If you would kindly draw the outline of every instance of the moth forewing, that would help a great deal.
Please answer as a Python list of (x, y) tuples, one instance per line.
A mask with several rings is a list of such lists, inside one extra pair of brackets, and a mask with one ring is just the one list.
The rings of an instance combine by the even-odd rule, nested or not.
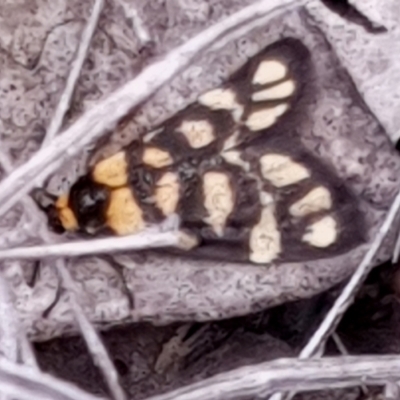
[(71, 202), (71, 194), (63, 199), (65, 204), (57, 208), (61, 222), (65, 229), (79, 229), (88, 233), (106, 232), (121, 235), (137, 232), (149, 224), (161, 222), (175, 213), (179, 216), (180, 227), (191, 243), (180, 256), (209, 258), (222, 257), (232, 262), (246, 262), (266, 264), (326, 257), (342, 252), (357, 244), (357, 240), (347, 241), (353, 234), (345, 219), (362, 220), (350, 191), (344, 189), (334, 171), (319, 160), (304, 147), (298, 137), (299, 121), (308, 113), (307, 86), (313, 83), (306, 78), (311, 68), (309, 52), (299, 40), (284, 39), (266, 48), (250, 59), (222, 85), (201, 94), (196, 101), (121, 151), (95, 164), (84, 180), (88, 186), (81, 185), (72, 189), (75, 202)]

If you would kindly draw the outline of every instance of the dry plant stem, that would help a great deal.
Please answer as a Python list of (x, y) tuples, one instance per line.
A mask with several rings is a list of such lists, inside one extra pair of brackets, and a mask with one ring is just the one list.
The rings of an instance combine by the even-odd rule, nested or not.
[(384, 399), (387, 400), (400, 400), (400, 389), (399, 387), (397, 382), (397, 384), (394, 382), (390, 382), (385, 385), (384, 395)]
[(17, 398), (21, 400), (99, 400), (105, 398), (92, 395), (80, 389), (73, 385), (61, 380), (55, 378), (47, 374), (36, 371), (29, 367), (24, 366), (12, 363), (4, 359), (0, 359), (0, 387), (2, 392), (12, 398)]
[(392, 259), (392, 263), (395, 264), (399, 261), (400, 251), (400, 231), (399, 229), (398, 235), (395, 246), (393, 253)]
[[(15, 313), (10, 294), (3, 275), (3, 271), (0, 271), (0, 351), (2, 355), (12, 362), (17, 363), (18, 359), (18, 337), (17, 322), (15, 317)], [(10, 400), (10, 397), (4, 393), (0, 393), (0, 400)]]
[(26, 247), (18, 247), (10, 249), (0, 249), (0, 260), (9, 259), (39, 259), (53, 257), (61, 257), (65, 256), (72, 257), (91, 254), (100, 254), (131, 250), (138, 250), (151, 248), (170, 247), (179, 247), (181, 242), (181, 237), (179, 232), (170, 231), (161, 233), (145, 232), (134, 235), (82, 241), (72, 241), (64, 243), (42, 245)]
[(81, 39), (77, 54), (72, 66), (63, 92), (54, 115), (45, 136), (42, 146), (44, 146), (51, 142), (60, 130), (66, 113), (68, 111), (74, 90), (82, 69), (83, 64), (86, 58), (87, 53), (90, 46), (93, 35), (97, 26), (102, 9), (104, 4), (104, 0), (95, 0), (91, 14), (84, 31)]
[(222, 399), (227, 400), (239, 397), (249, 397), (264, 398), (270, 393), (277, 390), (286, 391), (308, 391), (350, 387), (357, 386), (361, 380), (368, 385), (383, 385), (386, 381), (397, 379), (400, 373), (399, 355), (392, 356), (364, 356), (332, 357), (320, 359), (301, 360), (295, 359), (282, 359), (244, 367), (229, 371), (173, 391), (168, 393), (149, 398), (145, 400), (209, 400)]
[(57, 270), (62, 279), (63, 283), (68, 291), (71, 299), (69, 301), (82, 334), (95, 363), (100, 369), (107, 383), (114, 400), (125, 400), (126, 397), (118, 381), (118, 375), (114, 365), (111, 360), (100, 338), (77, 301), (75, 294), (76, 288), (72, 278), (69, 273), (63, 260), (56, 260), (56, 266)]
[(274, 16), (278, 13), (293, 6), (299, 6), (308, 2), (310, 0), (261, 0), (226, 18), (199, 34), (168, 54), (165, 58), (149, 66), (135, 78), (116, 91), (96, 106), (89, 110), (69, 128), (36, 153), (29, 161), (17, 169), (0, 183), (0, 215), (2, 215), (12, 207), (21, 197), (46, 178), (67, 159), (78, 153), (84, 146), (98, 138), (106, 131), (113, 128), (119, 120), (135, 107), (139, 105), (182, 70), (189, 65), (192, 60), (216, 41), (239, 26), (266, 15)]
[(0, 351), (4, 357), (13, 362), (17, 362), (18, 358), (18, 332), (16, 316), (10, 293), (2, 271), (0, 270), (0, 346)]
[[(338, 333), (334, 332), (332, 335), (332, 338), (337, 348), (341, 354), (341, 355), (348, 356), (349, 356), (349, 353), (343, 342), (340, 337)], [(363, 384), (360, 385), (362, 391), (365, 396), (367, 396), (369, 392), (367, 387)]]
[(348, 356), (349, 354), (339, 335), (335, 332), (332, 334), (332, 338), (335, 344), (341, 355), (345, 355)]
[(30, 366), (32, 368), (38, 371), (40, 370), (39, 366), (36, 359), (32, 346), (25, 333), (26, 332), (20, 332), (19, 336), (20, 344), (20, 352), (22, 361), (26, 366)]

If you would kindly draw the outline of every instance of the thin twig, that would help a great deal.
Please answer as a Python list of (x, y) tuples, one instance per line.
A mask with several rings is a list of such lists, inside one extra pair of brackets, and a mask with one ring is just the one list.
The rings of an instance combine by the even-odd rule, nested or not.
[(399, 230), (397, 238), (394, 249), (392, 258), (392, 262), (393, 264), (397, 264), (399, 260), (400, 254), (400, 230)]
[(37, 362), (35, 354), (30, 341), (28, 339), (24, 331), (21, 328), (19, 335), (20, 352), (22, 361), (26, 366), (29, 366), (34, 369), (38, 371), (40, 370), (39, 366)]
[(76, 58), (75, 59), (72, 66), (63, 92), (54, 115), (46, 133), (42, 146), (44, 146), (51, 142), (60, 130), (62, 126), (65, 115), (69, 108), (72, 96), (78, 80), (91, 43), (92, 38), (96, 29), (104, 3), (104, 0), (95, 0), (92, 11), (84, 31), (82, 35)]
[(394, 382), (390, 382), (385, 385), (384, 395), (384, 399), (387, 400), (399, 400), (400, 398), (400, 389), (398, 383)]
[(304, 360), (292, 359), (282, 359), (239, 368), (178, 389), (168, 393), (152, 397), (146, 400), (209, 400), (222, 399), (226, 400), (247, 397), (265, 398), (269, 393), (277, 390), (284, 391), (296, 390), (301, 391), (323, 390), (358, 386), (361, 380), (369, 385), (382, 385), (388, 380), (397, 379), (400, 373), (400, 360), (398, 355), (391, 356), (362, 356), (334, 357), (319, 359)]
[[(10, 294), (2, 271), (0, 269), (0, 351), (2, 356), (15, 363), (18, 361), (18, 334), (16, 317)], [(10, 400), (10, 397), (1, 391), (0, 396), (0, 400)]]
[(55, 171), (62, 163), (79, 152), (83, 147), (101, 136), (104, 132), (115, 127), (116, 123), (130, 111), (147, 99), (182, 70), (189, 65), (192, 60), (213, 43), (240, 25), (268, 14), (272, 17), (281, 11), (291, 7), (306, 4), (309, 0), (261, 0), (256, 3), (252, 4), (205, 30), (176, 49), (168, 53), (165, 58), (149, 66), (136, 77), (87, 112), (69, 128), (40, 150), (26, 163), (17, 169), (0, 183), (0, 216), (7, 211), (25, 194)]
[(332, 334), (332, 338), (335, 344), (341, 355), (343, 355), (348, 356), (349, 354), (339, 335), (335, 332)]
[(88, 393), (71, 384), (41, 372), (36, 371), (29, 367), (15, 364), (2, 358), (0, 360), (0, 384), (1, 392), (12, 398), (17, 398), (21, 400), (41, 400), (45, 399), (58, 400), (106, 400), (102, 397), (98, 397)]
[(0, 249), (0, 260), (9, 259), (37, 259), (53, 257), (64, 257), (62, 256), (74, 257), (83, 255), (108, 253), (131, 250), (138, 250), (151, 248), (170, 247), (181, 247), (181, 233), (172, 231), (159, 233), (142, 231), (144, 232), (138, 234), (120, 237), (114, 237), (81, 241), (73, 241), (62, 243), (52, 244), (48, 244), (26, 247), (18, 247), (10, 249)]
[(0, 269), (0, 339), (0, 347), (2, 355), (13, 362), (17, 362), (18, 358), (18, 329), (17, 327), (18, 323), (16, 319), (15, 310), (12, 301), (10, 292), (4, 277), (3, 271)]
[(75, 284), (63, 260), (56, 260), (56, 268), (62, 279), (63, 283), (68, 291), (70, 296), (69, 301), (86, 344), (95, 363), (100, 369), (107, 383), (114, 400), (125, 400), (126, 398), (125, 394), (118, 380), (118, 374), (115, 367), (110, 358), (105, 347), (96, 331), (91, 323), (90, 323), (78, 302), (75, 295), (76, 289)]
[[(341, 355), (348, 356), (349, 356), (349, 353), (347, 349), (342, 340), (337, 332), (333, 332), (332, 334), (332, 338), (335, 344)], [(367, 386), (364, 384), (360, 384), (361, 390), (366, 397), (369, 392)]]

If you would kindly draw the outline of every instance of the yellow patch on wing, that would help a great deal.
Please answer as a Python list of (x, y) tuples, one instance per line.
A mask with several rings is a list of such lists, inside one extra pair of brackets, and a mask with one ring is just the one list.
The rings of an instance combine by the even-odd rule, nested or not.
[(154, 168), (162, 168), (170, 165), (174, 162), (169, 152), (160, 149), (155, 147), (145, 147), (142, 158), (143, 163)]
[(268, 128), (274, 124), (280, 116), (286, 112), (288, 108), (288, 104), (281, 104), (271, 107), (267, 107), (263, 109), (252, 112), (246, 119), (245, 124), (251, 131), (256, 131)]
[(145, 227), (142, 210), (136, 201), (130, 189), (126, 187), (124, 187), (111, 191), (109, 205), (106, 214), (107, 226), (119, 235), (125, 235), (134, 233), (139, 231)]
[[(249, 260), (255, 263), (269, 263), (278, 257), (282, 250), (281, 245), (281, 236), (274, 213), (275, 208), (272, 199), (266, 201), (261, 198), (261, 202), (263, 205), (259, 222), (251, 229), (249, 243), (250, 251)], [(262, 193), (262, 197), (266, 198), (270, 197), (268, 194)]]
[(255, 92), (252, 96), (252, 100), (256, 102), (261, 101), (273, 100), (277, 100), (286, 98), (290, 96), (294, 93), (295, 89), (295, 84), (292, 80), (288, 80), (267, 89), (262, 90)]
[(338, 233), (337, 228), (337, 224), (335, 220), (332, 216), (326, 216), (321, 219), (307, 227), (306, 232), (303, 236), (302, 241), (306, 242), (315, 247), (321, 248), (325, 248), (331, 245), (336, 241)]
[(265, 60), (260, 63), (253, 77), (252, 83), (257, 84), (264, 85), (278, 81), (284, 78), (288, 71), (286, 66), (281, 62), (277, 60)]
[(68, 231), (73, 231), (78, 229), (79, 225), (75, 215), (71, 208), (68, 205), (68, 196), (62, 194), (57, 200), (55, 204), (60, 221), (64, 229)]
[(106, 185), (110, 187), (119, 187), (125, 185), (128, 181), (128, 174), (127, 170), (128, 164), (125, 156), (125, 152), (121, 151), (108, 158), (101, 161), (94, 166), (92, 173), (92, 177), (95, 182)]
[(176, 211), (180, 196), (179, 192), (180, 190), (180, 186), (178, 176), (176, 173), (171, 172), (167, 172), (158, 180), (156, 184), (155, 195), (155, 199), (156, 205), (162, 212), (166, 216), (168, 216), (176, 212)]
[(202, 120), (194, 121), (187, 120), (182, 122), (180, 126), (177, 130), (183, 134), (188, 141), (190, 146), (196, 149), (204, 147), (208, 145), (215, 140), (214, 129), (210, 122), (206, 120)]
[(204, 205), (208, 213), (208, 217), (204, 218), (204, 222), (210, 225), (218, 236), (222, 236), (226, 223), (227, 219), (233, 210), (235, 201), (234, 196), (228, 175), (220, 172), (211, 171), (204, 174), (203, 179), (203, 183)]
[(310, 177), (309, 171), (302, 165), (292, 160), (288, 156), (277, 154), (265, 154), (260, 159), (260, 163), (262, 176), (269, 181), (276, 187), (282, 187), (296, 183)]
[(332, 206), (332, 200), (331, 195), (328, 189), (322, 186), (313, 189), (302, 198), (290, 206), (289, 211), (292, 216), (297, 217), (303, 217), (312, 213), (324, 210), (329, 210)]

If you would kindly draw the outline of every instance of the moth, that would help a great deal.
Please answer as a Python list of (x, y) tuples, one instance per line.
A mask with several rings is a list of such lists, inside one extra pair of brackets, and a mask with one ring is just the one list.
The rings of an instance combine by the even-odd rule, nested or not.
[(251, 58), (222, 85), (201, 94), (195, 102), (176, 114), (154, 130), (147, 133), (111, 157), (101, 160), (73, 184), (68, 194), (61, 196), (45, 208), (52, 228), (59, 231), (76, 231), (91, 235), (111, 234), (118, 235), (135, 234), (150, 224), (159, 223), (174, 214), (179, 216), (180, 228), (194, 238), (196, 245), (188, 251), (169, 249), (164, 251), (178, 252), (181, 256), (245, 263), (264, 264), (325, 258), (347, 251), (363, 242), (362, 231), (363, 219), (355, 198), (350, 189), (338, 178), (333, 168), (307, 150), (301, 140), (301, 121), (308, 117), (307, 110), (313, 88), (311, 52), (298, 39), (285, 38), (267, 47)]

